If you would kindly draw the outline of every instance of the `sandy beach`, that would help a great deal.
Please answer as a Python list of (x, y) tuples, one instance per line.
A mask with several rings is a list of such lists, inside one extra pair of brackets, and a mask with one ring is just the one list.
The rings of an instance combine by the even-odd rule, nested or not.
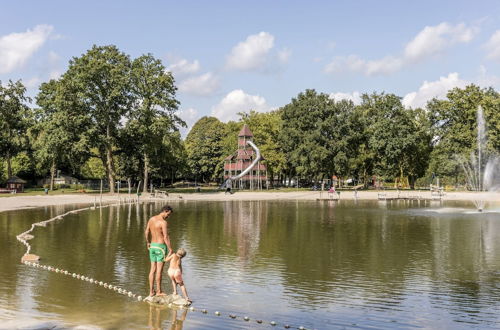
[[(341, 200), (351, 200), (356, 198), (359, 200), (376, 200), (382, 198), (407, 198), (434, 199), (438, 200), (439, 196), (434, 196), (428, 191), (358, 191), (356, 197), (354, 191), (341, 191), (339, 196), (331, 196), (326, 192), (310, 191), (282, 192), (278, 191), (246, 192), (237, 192), (233, 194), (225, 194), (224, 192), (208, 193), (174, 193), (165, 198), (153, 198), (144, 195), (140, 197), (142, 201), (149, 200), (163, 200), (166, 202), (175, 200), (194, 201), (216, 201), (239, 200), (311, 200), (335, 198), (340, 197)], [(91, 204), (100, 202), (100, 197), (92, 194), (41, 195), (31, 196), (22, 196), (21, 194), (12, 196), (0, 198), (0, 212), (14, 210), (47, 206), (52, 205), (77, 204)], [(500, 193), (454, 192), (445, 192), (441, 198), (444, 202), (448, 200), (465, 201), (482, 200), (490, 202), (500, 202)], [(118, 195), (104, 194), (102, 198), (102, 203), (117, 203), (128, 198), (128, 195), (122, 194)]]

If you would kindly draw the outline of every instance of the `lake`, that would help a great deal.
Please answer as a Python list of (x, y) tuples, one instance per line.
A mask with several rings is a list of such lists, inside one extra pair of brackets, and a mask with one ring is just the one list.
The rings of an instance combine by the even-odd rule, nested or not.
[[(490, 205), (488, 212), (474, 212), (471, 204), (463, 202), (432, 202), (422, 203), (365, 201), (239, 201), (217, 202), (172, 201), (174, 213), (168, 221), (173, 248), (184, 247), (188, 254), (183, 260), (184, 280), (195, 310), (177, 310), (166, 307), (159, 308), (88, 282), (19, 263), (27, 248), (16, 240), (16, 236), (30, 228), (31, 224), (87, 205), (57, 206), (0, 213), (0, 327), (27, 326), (150, 329), (259, 329), (272, 328), (270, 321), (276, 322), (276, 328), (338, 329), (345, 328), (432, 328), (439, 329), (500, 328), (500, 206)], [(41, 256), (40, 262), (109, 283), (144, 296), (148, 294), (149, 261), (144, 234), (146, 221), (161, 209), (163, 203), (143, 203), (83, 211), (34, 229), (31, 252)], [(163, 282), (164, 291), (172, 292), (166, 275)]]

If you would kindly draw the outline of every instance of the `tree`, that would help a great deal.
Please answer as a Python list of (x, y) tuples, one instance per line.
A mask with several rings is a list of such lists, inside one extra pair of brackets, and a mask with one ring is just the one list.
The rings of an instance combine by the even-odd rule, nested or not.
[(169, 137), (171, 133), (178, 130), (178, 126), (185, 126), (185, 124), (179, 117), (175, 115), (179, 103), (175, 98), (176, 87), (171, 73), (166, 71), (160, 60), (155, 59), (151, 54), (147, 54), (136, 59), (132, 62), (131, 81), (131, 86), (134, 99), (134, 105), (130, 114), (130, 118), (127, 124), (127, 129), (132, 136), (137, 145), (137, 150), (142, 155), (143, 169), (143, 190), (147, 193), (150, 172), (151, 168), (151, 158), (154, 156), (165, 157), (158, 154), (159, 150), (164, 146), (164, 138)]
[(374, 153), (374, 170), (377, 175), (388, 178), (394, 178), (401, 182), (407, 177), (412, 189), (416, 177), (423, 174), (421, 162), (425, 164), (428, 158), (428, 150), (425, 146), (430, 144), (427, 127), (423, 126), (419, 129), (417, 125), (417, 115), (422, 115), (422, 112), (404, 108), (401, 102), (401, 98), (393, 94), (378, 94), (374, 93), (370, 95), (363, 95), (361, 107), (365, 120), (371, 121), (365, 125), (368, 136), (368, 146)]
[(487, 151), (491, 153), (500, 152), (500, 95), (491, 88), (482, 89), (478, 86), (472, 84), (462, 89), (457, 87), (449, 91), (445, 100), (434, 99), (428, 102), (427, 107), (430, 118), (430, 123), (435, 146), (431, 156), (430, 171), (441, 177), (453, 177), (456, 185), (462, 173), (457, 157), (467, 157), (477, 148), (477, 110), (480, 105), (483, 109), (487, 128), (488, 142)]
[(214, 117), (203, 117), (196, 122), (186, 138), (186, 148), (188, 164), (192, 173), (196, 178), (200, 178), (204, 183), (219, 177), (221, 173), (220, 164), (225, 156), (223, 149), (222, 143), (225, 131), (224, 124)]
[(25, 103), (31, 101), (30, 97), (25, 96), (26, 89), (21, 81), (14, 82), (9, 80), (7, 86), (3, 86), (0, 80), (0, 155), (6, 160), (7, 166), (7, 176), (10, 177), (13, 175), (11, 160), (26, 146), (27, 140), (27, 130), (29, 126), (31, 115), (31, 110)]
[(53, 190), (55, 177), (57, 168), (65, 164), (72, 169), (72, 173), (79, 171), (81, 166), (88, 157), (89, 153), (84, 132), (88, 129), (90, 123), (89, 118), (84, 112), (80, 102), (76, 97), (76, 93), (72, 89), (72, 85), (66, 80), (63, 79), (59, 80), (52, 80), (41, 85), (39, 93), (36, 98), (37, 103), (40, 107), (37, 112), (37, 118), (36, 125), (31, 129), (31, 134), (34, 138), (33, 145), (40, 173), (45, 174), (44, 169), (49, 168), (51, 177), (50, 184), (50, 190)]
[(287, 156), (288, 160), (287, 164), (288, 166), (287, 170), (289, 177), (295, 175), (304, 176), (310, 179), (319, 178), (323, 177), (328, 168), (327, 164), (330, 157), (328, 150), (328, 142), (327, 137), (324, 133), (324, 124), (327, 117), (332, 110), (333, 101), (327, 95), (322, 93), (318, 94), (315, 90), (307, 90), (301, 93), (288, 104), (282, 108), (282, 126), (280, 131), (279, 140), (283, 151)]
[(114, 193), (115, 179), (114, 153), (118, 147), (117, 143), (118, 133), (122, 125), (122, 119), (129, 109), (133, 100), (130, 83), (131, 65), (129, 57), (118, 50), (117, 46), (94, 46), (80, 57), (76, 57), (71, 60), (67, 71), (62, 78), (74, 87), (76, 95), (91, 119), (91, 124), (87, 132), (93, 146), (97, 148), (105, 166), (109, 182), (110, 191)]

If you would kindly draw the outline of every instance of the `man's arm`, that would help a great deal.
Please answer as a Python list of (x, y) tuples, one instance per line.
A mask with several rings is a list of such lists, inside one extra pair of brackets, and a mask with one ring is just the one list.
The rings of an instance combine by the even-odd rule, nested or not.
[(145, 232), (145, 236), (147, 244), (148, 250), (150, 246), (149, 233), (150, 235), (150, 221), (148, 221), (147, 226)]
[(173, 252), (172, 251), (172, 249), (168, 232), (168, 225), (166, 221), (162, 224), (162, 228), (163, 236), (164, 240), (169, 250), (169, 253)]

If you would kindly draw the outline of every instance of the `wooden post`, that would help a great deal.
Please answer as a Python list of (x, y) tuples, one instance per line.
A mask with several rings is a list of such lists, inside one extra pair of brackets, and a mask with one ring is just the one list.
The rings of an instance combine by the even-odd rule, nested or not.
[(102, 195), (103, 185), (103, 181), (101, 178), (100, 187), (100, 204), (102, 204)]

